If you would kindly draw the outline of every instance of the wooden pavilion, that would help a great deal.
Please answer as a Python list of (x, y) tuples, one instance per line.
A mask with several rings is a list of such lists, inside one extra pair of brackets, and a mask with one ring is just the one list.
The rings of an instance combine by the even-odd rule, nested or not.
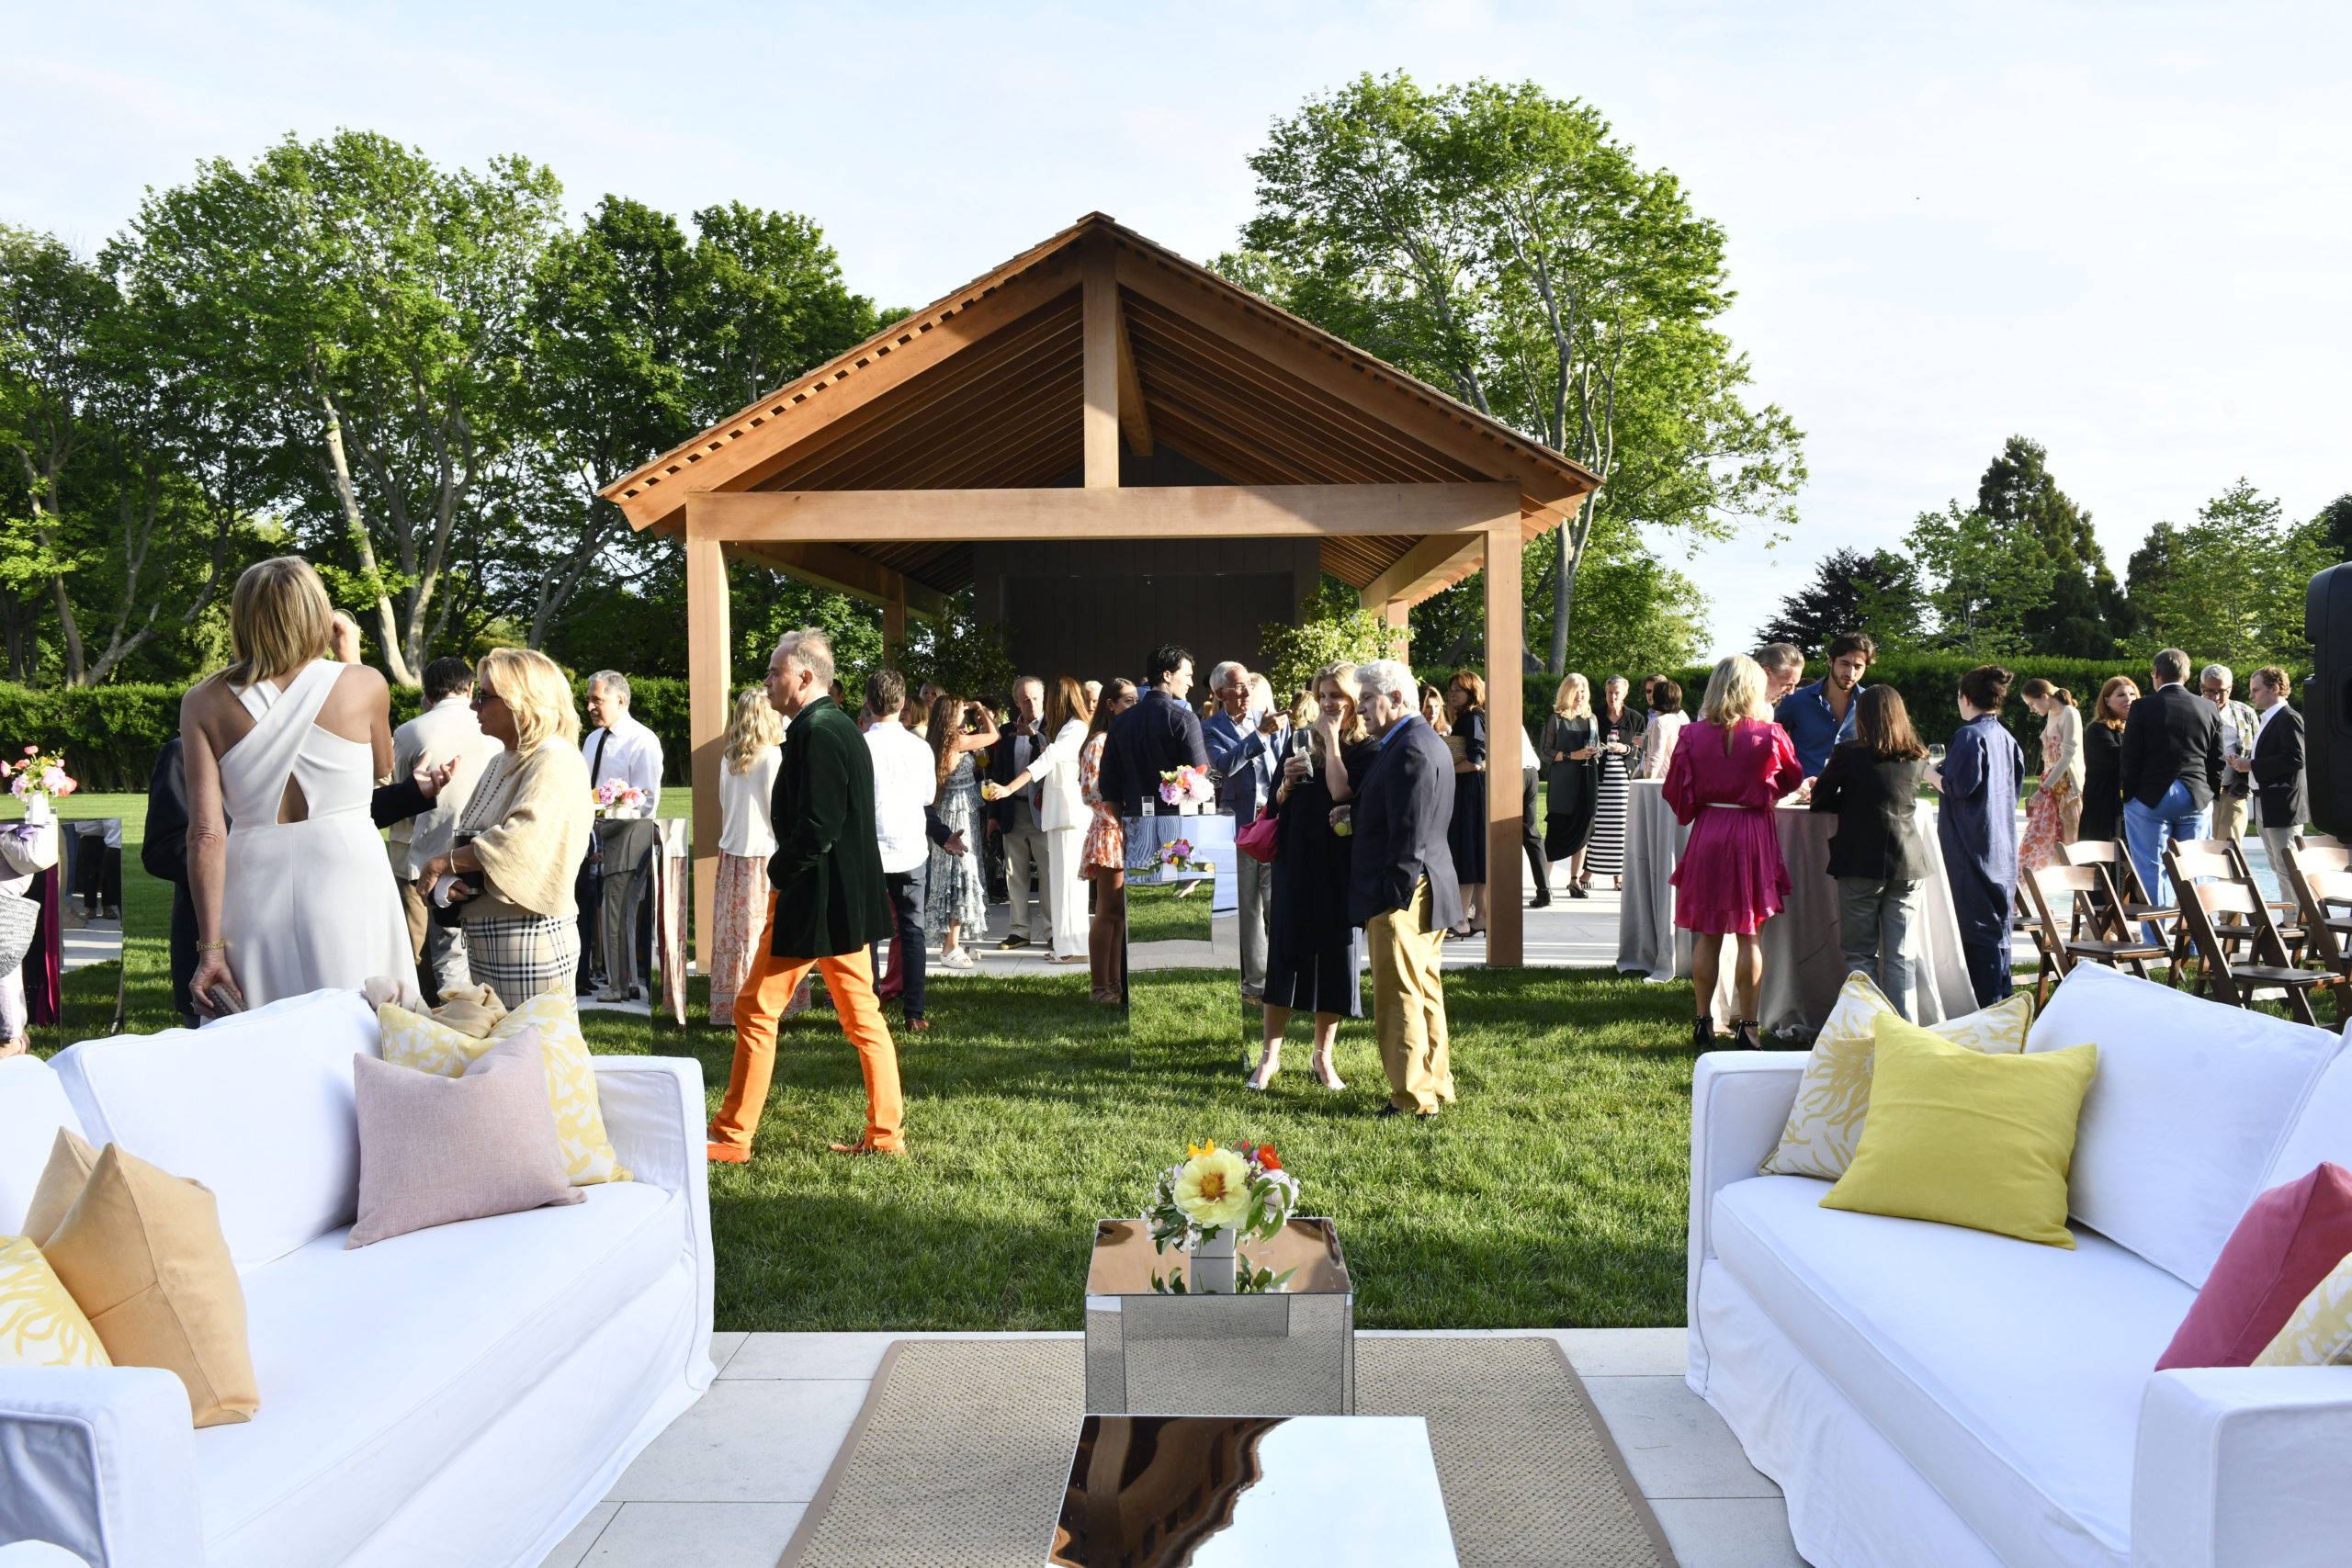
[(1498, 743), (1489, 800), (1489, 963), (1521, 962), (1521, 793), (1509, 734), (1521, 709), (1521, 555), (1525, 544), (1560, 524), (1598, 481), (1579, 465), (1100, 215), (1092, 214), (616, 481), (604, 492), (638, 528), (684, 535), (688, 571), (695, 928), (707, 964), (719, 830), (718, 774), (732, 685), (726, 560), (747, 558), (881, 604), (890, 639), (903, 638), (906, 615), (933, 615), (977, 579), (985, 552), (1044, 542), (1097, 551), (1162, 549), (1169, 541), (1312, 541), (1318, 562), (1402, 632), (1410, 605), (1486, 568), (1485, 649)]

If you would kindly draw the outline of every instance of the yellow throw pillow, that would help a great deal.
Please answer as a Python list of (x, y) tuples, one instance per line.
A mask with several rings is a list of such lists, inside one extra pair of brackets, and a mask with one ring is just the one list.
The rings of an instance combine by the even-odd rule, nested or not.
[(33, 1193), (24, 1221), (24, 1233), (36, 1247), (46, 1245), (85, 1183), (97, 1156), (86, 1141), (62, 1125), (57, 1130), (50, 1158)]
[(106, 1367), (113, 1364), (88, 1320), (32, 1240), (20, 1236), (0, 1238), (0, 1366), (40, 1367)]
[(389, 1003), (379, 1010), (383, 1061), (447, 1077), (461, 1077), (470, 1062), (526, 1028), (539, 1031), (551, 1107), (569, 1179), (574, 1187), (633, 1179), (619, 1164), (601, 1116), (595, 1076), (571, 998), (559, 993), (544, 993), (506, 1014), (481, 1039)]
[(215, 1196), (199, 1184), (172, 1176), (109, 1144), (102, 1150), (87, 1181), (42, 1253), (90, 1324), (113, 1365), (161, 1367), (180, 1376), (188, 1395), (195, 1427), (249, 1421), (261, 1403), (248, 1344), (245, 1299), (219, 1223)]
[(1962, 1047), (1888, 1013), (1876, 1021), (1871, 1113), (1848, 1171), (1821, 1201), (1822, 1207), (1956, 1224), (2071, 1249), (2075, 1243), (2066, 1225), (2068, 1177), (2082, 1100), (2097, 1069), (2097, 1046), (2089, 1043), (2047, 1053), (1990, 1055)]
[(2348, 1256), (2315, 1286), (2299, 1304), (2280, 1331), (2250, 1364), (2256, 1367), (2352, 1365), (2352, 1256)]
[[(1860, 973), (1849, 976), (1811, 1050), (1779, 1148), (1760, 1167), (1762, 1173), (1807, 1176), (1834, 1180), (1845, 1175), (1862, 1133), (1870, 1104), (1874, 1021), (1881, 1016), (1898, 1016), (1870, 977)], [(2022, 1053), (2032, 1017), (2031, 997), (2020, 991), (1994, 1006), (1928, 1027), (1932, 1034), (1985, 1055)]]

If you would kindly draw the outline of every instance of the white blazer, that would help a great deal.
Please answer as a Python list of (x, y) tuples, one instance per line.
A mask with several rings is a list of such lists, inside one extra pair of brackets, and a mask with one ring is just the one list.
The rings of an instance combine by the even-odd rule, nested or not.
[(1073, 718), (1065, 724), (1049, 746), (1030, 760), (1027, 770), (1041, 790), (1042, 805), (1038, 827), (1046, 831), (1086, 827), (1091, 820), (1092, 809), (1084, 803), (1080, 785), (1080, 755), (1089, 730), (1086, 722)]

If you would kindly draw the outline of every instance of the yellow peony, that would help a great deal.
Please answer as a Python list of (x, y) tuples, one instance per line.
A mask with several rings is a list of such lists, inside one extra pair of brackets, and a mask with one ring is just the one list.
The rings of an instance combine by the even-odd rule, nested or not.
[(1250, 1204), (1249, 1165), (1232, 1150), (1218, 1150), (1213, 1145), (1189, 1160), (1181, 1170), (1175, 1187), (1175, 1201), (1192, 1222), (1201, 1228), (1237, 1228), (1247, 1218)]

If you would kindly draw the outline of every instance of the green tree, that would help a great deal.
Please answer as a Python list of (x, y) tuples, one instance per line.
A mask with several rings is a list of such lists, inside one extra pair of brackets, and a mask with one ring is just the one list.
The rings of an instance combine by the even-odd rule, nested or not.
[(1381, 615), (1363, 608), (1354, 592), (1336, 579), (1326, 578), (1302, 604), (1299, 624), (1262, 623), (1261, 651), (1269, 682), (1278, 703), (1288, 703), (1292, 694), (1307, 686), (1317, 671), (1334, 662), (1362, 663), (1396, 654), (1396, 634)]
[(2022, 435), (2012, 435), (1980, 480), (1977, 510), (2002, 527), (2031, 527), (2050, 565), (2052, 579), (2041, 603), (2027, 620), (2026, 634), (2034, 651), (2065, 657), (2105, 659), (2114, 656), (2122, 596), (2094, 532), (2090, 516), (2061, 491), (2047, 468), (2047, 449)]
[(2332, 560), (2337, 562), (2352, 560), (2352, 492), (2338, 497), (2323, 509), (2313, 520)]
[(1942, 513), (1921, 513), (1905, 540), (1919, 569), (1938, 623), (1935, 641), (1940, 646), (1987, 660), (2012, 657), (2030, 651), (2031, 619), (2048, 600), (2052, 570), (2033, 524), (2021, 520), (2001, 523), (1981, 511), (1962, 512), (1955, 501)]
[(1592, 106), (1552, 97), (1536, 85), (1481, 82), (1430, 92), (1401, 73), (1362, 77), (1274, 125), (1267, 146), (1252, 158), (1259, 213), (1243, 228), (1241, 251), (1218, 259), (1224, 274), (1583, 463), (1603, 480), (1562, 528), (1534, 604), (1549, 603), (1543, 646), (1555, 672), (1568, 655), (1580, 573), (1603, 523), (1721, 538), (1741, 516), (1793, 525), (1792, 497), (1804, 478), (1801, 434), (1777, 406), (1747, 406), (1748, 364), (1711, 323), (1730, 305), (1721, 227), (1695, 214), (1671, 173), (1644, 169)]
[(1928, 615), (1915, 565), (1896, 552), (1883, 549), (1868, 554), (1843, 547), (1822, 558), (1812, 583), (1783, 599), (1775, 615), (1754, 634), (1758, 644), (1785, 640), (1817, 657), (1834, 637), (1850, 632), (1869, 632), (1883, 652), (1917, 645)]
[[(1706, 642), (1707, 606), (1704, 595), (1688, 577), (1658, 561), (1632, 530), (1604, 515), (1587, 547), (1587, 560), (1580, 571), (1576, 615), (1565, 659), (1566, 670), (1657, 668), (1685, 664), (1696, 657)], [(1432, 596), (1412, 609), (1411, 626), (1416, 658), (1437, 668), (1484, 660), (1484, 579), (1481, 571)], [(1553, 608), (1541, 592), (1550, 580), (1551, 565), (1538, 551), (1522, 556), (1530, 645), (1541, 647), (1553, 640)]]
[(2166, 646), (2184, 648), (2196, 659), (2245, 666), (2269, 661), (2293, 666), (2311, 656), (2304, 624), (2305, 597), (2311, 577), (2335, 561), (2328, 536), (2326, 514), (2301, 525), (2286, 522), (2280, 505), (2242, 479), (2199, 509), (2196, 521), (2188, 525), (2156, 524), (2129, 565), (2131, 598), (2145, 621), (2140, 637), (2143, 653)]

